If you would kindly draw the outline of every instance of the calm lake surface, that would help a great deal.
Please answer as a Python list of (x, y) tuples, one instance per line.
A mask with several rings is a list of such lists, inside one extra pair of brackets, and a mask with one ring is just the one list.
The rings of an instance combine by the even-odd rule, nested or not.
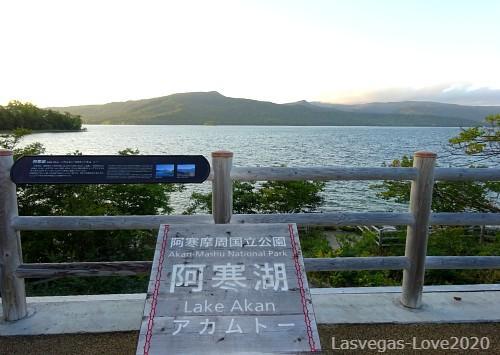
[[(66, 154), (77, 150), (85, 154), (114, 154), (128, 147), (140, 149), (141, 154), (201, 154), (209, 159), (212, 151), (222, 149), (234, 151), (233, 166), (332, 166), (378, 167), (404, 155), (410, 155), (419, 150), (428, 150), (438, 153), (438, 165), (444, 167), (451, 166), (456, 167), (465, 166), (471, 161), (469, 157), (452, 156), (446, 146), (447, 140), (459, 132), (461, 128), (437, 127), (342, 127), (329, 126), (325, 127), (295, 126), (196, 126), (86, 125), (87, 131), (74, 133), (47, 133), (35, 134), (25, 138), (23, 144), (37, 141), (43, 143), (47, 150), (47, 154)], [(376, 182), (337, 181), (327, 183), (325, 194), (325, 204), (321, 211), (406, 211), (408, 206), (382, 200), (376, 196), (376, 191), (369, 187)], [(178, 214), (189, 204), (189, 197), (192, 191), (210, 191), (210, 183), (206, 183), (199, 185), (188, 185), (186, 191), (172, 195), (172, 204)]]

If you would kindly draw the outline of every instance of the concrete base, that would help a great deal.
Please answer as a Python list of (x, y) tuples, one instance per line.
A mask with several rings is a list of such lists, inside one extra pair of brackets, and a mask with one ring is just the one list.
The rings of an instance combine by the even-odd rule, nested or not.
[(324, 324), (358, 324), (381, 323), (409, 324), (424, 323), (456, 323), (485, 322), (500, 322), (500, 285), (455, 285), (453, 286), (431, 286), (424, 288), (423, 303), (421, 309), (411, 309), (404, 306), (399, 302), (401, 287), (388, 287), (337, 289), (315, 289), (312, 293), (317, 322)]
[(27, 297), (29, 314), (26, 318), (13, 322), (0, 321), (0, 335), (31, 335), (85, 333), (100, 333), (139, 330), (145, 301), (145, 294), (112, 294), (107, 295), (64, 296), (46, 297)]
[[(414, 310), (403, 307), (399, 302), (400, 287), (380, 287), (325, 289), (311, 289), (317, 321), (321, 324), (358, 324), (391, 323), (401, 324), (424, 323), (500, 322), (500, 285), (458, 285), (454, 286), (431, 286), (424, 288), (423, 304), (422, 309)], [(124, 294), (122, 295), (93, 295), (79, 296), (33, 297), (28, 298), (29, 316), (19, 321), (13, 322), (0, 321), (0, 335), (28, 335), (117, 332), (124, 331), (136, 331), (140, 327), (145, 298), (145, 294)]]

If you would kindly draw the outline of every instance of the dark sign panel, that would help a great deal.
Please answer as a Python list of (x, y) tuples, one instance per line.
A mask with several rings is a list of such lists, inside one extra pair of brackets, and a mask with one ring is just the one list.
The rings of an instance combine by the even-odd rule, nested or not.
[(136, 354), (192, 354), (288, 353), (320, 351), (320, 344), (312, 302), (304, 267), (296, 224), (246, 224), (237, 225), (162, 225), (159, 232)]
[(130, 156), (108, 155), (82, 155), (78, 156), (40, 155), (36, 156), (25, 156), (17, 160), (11, 170), (11, 180), (17, 184), (116, 184), (125, 183), (129, 184), (140, 183), (200, 183), (206, 180), (210, 172), (210, 166), (208, 162), (203, 156), (173, 155), (142, 155)]

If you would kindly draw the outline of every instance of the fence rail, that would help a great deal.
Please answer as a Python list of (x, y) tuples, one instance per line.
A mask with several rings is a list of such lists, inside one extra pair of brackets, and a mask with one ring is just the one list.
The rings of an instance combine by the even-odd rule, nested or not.
[[(61, 263), (33, 263), (21, 264), (16, 271), (16, 276), (22, 278), (46, 278), (72, 276), (82, 276), (86, 277), (101, 276), (129, 276), (149, 273), (152, 263), (151, 261), (117, 261), (115, 262), (83, 262)], [(320, 271), (387, 270), (404, 270), (409, 268), (410, 260), (404, 256), (389, 256), (385, 257), (349, 257), (327, 258), (304, 258), (304, 264), (307, 272)], [(485, 269), (500, 268), (500, 257), (496, 256), (427, 256), (425, 262), (425, 269)]]
[[(151, 215), (129, 215), (127, 216), (19, 216), (12, 219), (11, 226), (18, 231), (41, 230), (122, 230), (157, 229), (160, 224), (209, 224), (213, 223), (212, 215), (167, 215), (163, 216)], [(412, 214), (408, 213), (375, 212), (369, 213), (351, 213), (329, 212), (327, 213), (302, 213), (280, 214), (238, 214), (232, 215), (231, 223), (235, 224), (252, 223), (295, 223), (305, 225), (349, 226), (364, 225), (409, 225), (415, 223)], [(447, 226), (480, 225), (500, 225), (500, 214), (494, 213), (432, 213), (429, 224)]]
[[(230, 174), (233, 181), (266, 181), (270, 180), (283, 181), (311, 180), (316, 181), (343, 180), (414, 180), (418, 174), (418, 170), (414, 168), (382, 167), (367, 168), (359, 167), (233, 167)], [(500, 168), (435, 168), (434, 180), (461, 181), (484, 181), (499, 180)], [(213, 172), (209, 177), (209, 181), (213, 181)]]
[[(467, 181), (500, 181), (500, 168), (435, 168), (436, 154), (424, 152), (415, 152), (413, 168), (401, 168), (305, 167), (301, 168), (283, 167), (232, 167), (232, 153), (225, 151), (213, 152), (212, 157), (212, 172), (208, 179), (212, 181), (213, 203), (213, 215), (119, 216), (18, 216), (15, 186), (10, 180), (9, 172), (13, 162), (12, 152), (0, 149), (0, 288), (5, 319), (12, 321), (26, 317), (26, 303), (23, 278), (44, 278), (74, 276), (93, 276), (134, 275), (148, 273), (151, 267), (151, 261), (88, 262), (66, 263), (23, 263), (19, 235), (19, 231), (40, 230), (111, 230), (156, 229), (160, 224), (213, 223), (293, 223), (305, 225), (408, 225), (405, 256), (332, 258), (305, 258), (306, 271), (361, 270), (404, 270), (401, 304), (411, 308), (421, 307), (424, 269), (487, 269), (500, 268), (500, 256), (426, 256), (429, 225), (500, 225), (500, 213), (430, 213), (430, 207), (434, 180)], [(256, 181), (261, 180), (291, 181), (296, 180), (411, 180), (412, 187), (409, 213), (382, 212), (348, 213), (246, 214), (232, 214), (232, 181)]]

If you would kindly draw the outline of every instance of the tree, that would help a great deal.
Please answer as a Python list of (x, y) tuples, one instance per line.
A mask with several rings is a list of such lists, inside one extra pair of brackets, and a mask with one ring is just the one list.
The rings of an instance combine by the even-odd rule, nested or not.
[[(248, 214), (261, 213), (285, 213), (314, 212), (324, 201), (324, 197), (320, 195), (325, 186), (325, 182), (305, 181), (289, 181), (285, 182), (277, 181), (268, 181), (258, 185), (255, 183), (234, 181), (233, 186), (233, 211), (236, 213)], [(191, 194), (191, 204), (185, 212), (185, 214), (190, 214), (201, 211), (212, 213), (212, 193), (195, 193)]]
[[(432, 207), (433, 211), (448, 212), (462, 212), (466, 211), (489, 212), (500, 212), (499, 200), (500, 188), (500, 182), (475, 182), (463, 181), (459, 182), (439, 181), (434, 184)], [(464, 154), (477, 157), (477, 161), (493, 160), (500, 158), (500, 114), (487, 116), (485, 120), (485, 125), (464, 129), (456, 136), (449, 139), (449, 146), (455, 154)], [(409, 201), (410, 193), (410, 183), (398, 181), (384, 181), (383, 183), (371, 187), (382, 190), (376, 195), (387, 200), (393, 200), (400, 203), (405, 203)], [(395, 160), (388, 166), (395, 167), (410, 167), (414, 164), (411, 158), (405, 156), (400, 160)]]
[(15, 159), (23, 154), (27, 154), (33, 151), (33, 154), (40, 154), (44, 152), (43, 147), (39, 143), (35, 143), (23, 149), (16, 149), (22, 138), (32, 132), (31, 130), (23, 128), (15, 128), (12, 132), (8, 134), (4, 134), (0, 135), (0, 147), (5, 149), (14, 150), (15, 155)]
[[(432, 210), (442, 212), (464, 212), (468, 211), (485, 212), (500, 212), (498, 195), (494, 194), (496, 185), (489, 182), (459, 181), (460, 182), (441, 181), (434, 183), (432, 203)], [(410, 199), (410, 182), (406, 181), (394, 181), (385, 181), (380, 184), (372, 185), (371, 188), (380, 190), (376, 195), (386, 200), (392, 200), (399, 203), (407, 203)], [(395, 167), (409, 167), (413, 166), (413, 159), (407, 156), (403, 156), (401, 160), (396, 159), (388, 166)]]
[(500, 114), (490, 115), (485, 118), (485, 125), (474, 127), (462, 130), (459, 135), (450, 139), (449, 142), (454, 149), (460, 152), (464, 152), (468, 155), (472, 155), (481, 159), (488, 159), (500, 156)]
[(34, 130), (81, 130), (82, 121), (80, 116), (71, 114), (67, 112), (62, 113), (48, 109), (41, 109), (30, 103), (24, 103), (15, 100), (9, 102), (7, 106), (0, 106), (0, 131), (10, 131), (18, 128), (22, 128)]
[[(438, 181), (434, 184), (432, 206), (433, 211), (454, 212), (470, 211), (487, 212), (500, 212), (497, 187), (494, 183)], [(475, 232), (463, 227), (449, 227), (433, 229), (428, 242), (427, 255), (500, 255), (500, 232), (486, 239), (482, 232)], [(363, 232), (362, 236), (351, 234), (336, 236), (340, 247), (334, 251), (328, 250), (324, 236), (316, 236), (316, 240), (310, 240), (303, 250), (305, 256), (323, 257), (378, 256), (404, 255), (406, 231), (400, 230), (393, 235), (400, 243), (382, 248), (376, 245), (374, 232)], [(476, 156), (481, 160), (498, 158), (500, 152), (498, 144), (499, 138), (498, 127), (500, 114), (486, 118), (487, 125), (463, 130), (460, 134), (449, 141), (456, 154), (461, 153)], [(387, 270), (385, 271), (354, 271), (319, 273), (311, 273), (309, 279), (311, 283), (329, 287), (384, 286), (401, 284), (402, 271)], [(450, 284), (495, 283), (500, 280), (500, 270), (427, 270), (425, 278), (427, 284)], [(391, 200), (401, 203), (407, 203), (410, 198), (410, 182), (398, 181), (386, 181), (371, 188), (379, 189), (378, 196), (384, 199)], [(388, 164), (392, 167), (413, 167), (413, 160), (407, 155)], [(311, 256), (311, 248), (307, 245), (315, 245), (314, 254)], [(318, 246), (323, 246), (321, 250), (317, 250)]]
[[(382, 248), (377, 244), (375, 233), (366, 231), (362, 235), (351, 233), (343, 233), (336, 236), (339, 248), (335, 250), (331, 249), (324, 235), (317, 231), (311, 231), (305, 239), (301, 234), (301, 244), (304, 257), (339, 257), (396, 256), (403, 255), (405, 250), (405, 231), (399, 231), (394, 236), (401, 242)], [(449, 228), (434, 230), (428, 242), (428, 255), (446, 256), (451, 255), (500, 255), (500, 233), (489, 236), (487, 242), (483, 243), (478, 242), (481, 238), (479, 233), (469, 232), (465, 233), (463, 228)], [(402, 270), (374, 270), (368, 271), (308, 272), (308, 281), (315, 287), (353, 287), (401, 285), (402, 277)], [(498, 283), (500, 279), (500, 270), (469, 270), (452, 269), (448, 270), (426, 270), (425, 285), (462, 284), (487, 283)]]

